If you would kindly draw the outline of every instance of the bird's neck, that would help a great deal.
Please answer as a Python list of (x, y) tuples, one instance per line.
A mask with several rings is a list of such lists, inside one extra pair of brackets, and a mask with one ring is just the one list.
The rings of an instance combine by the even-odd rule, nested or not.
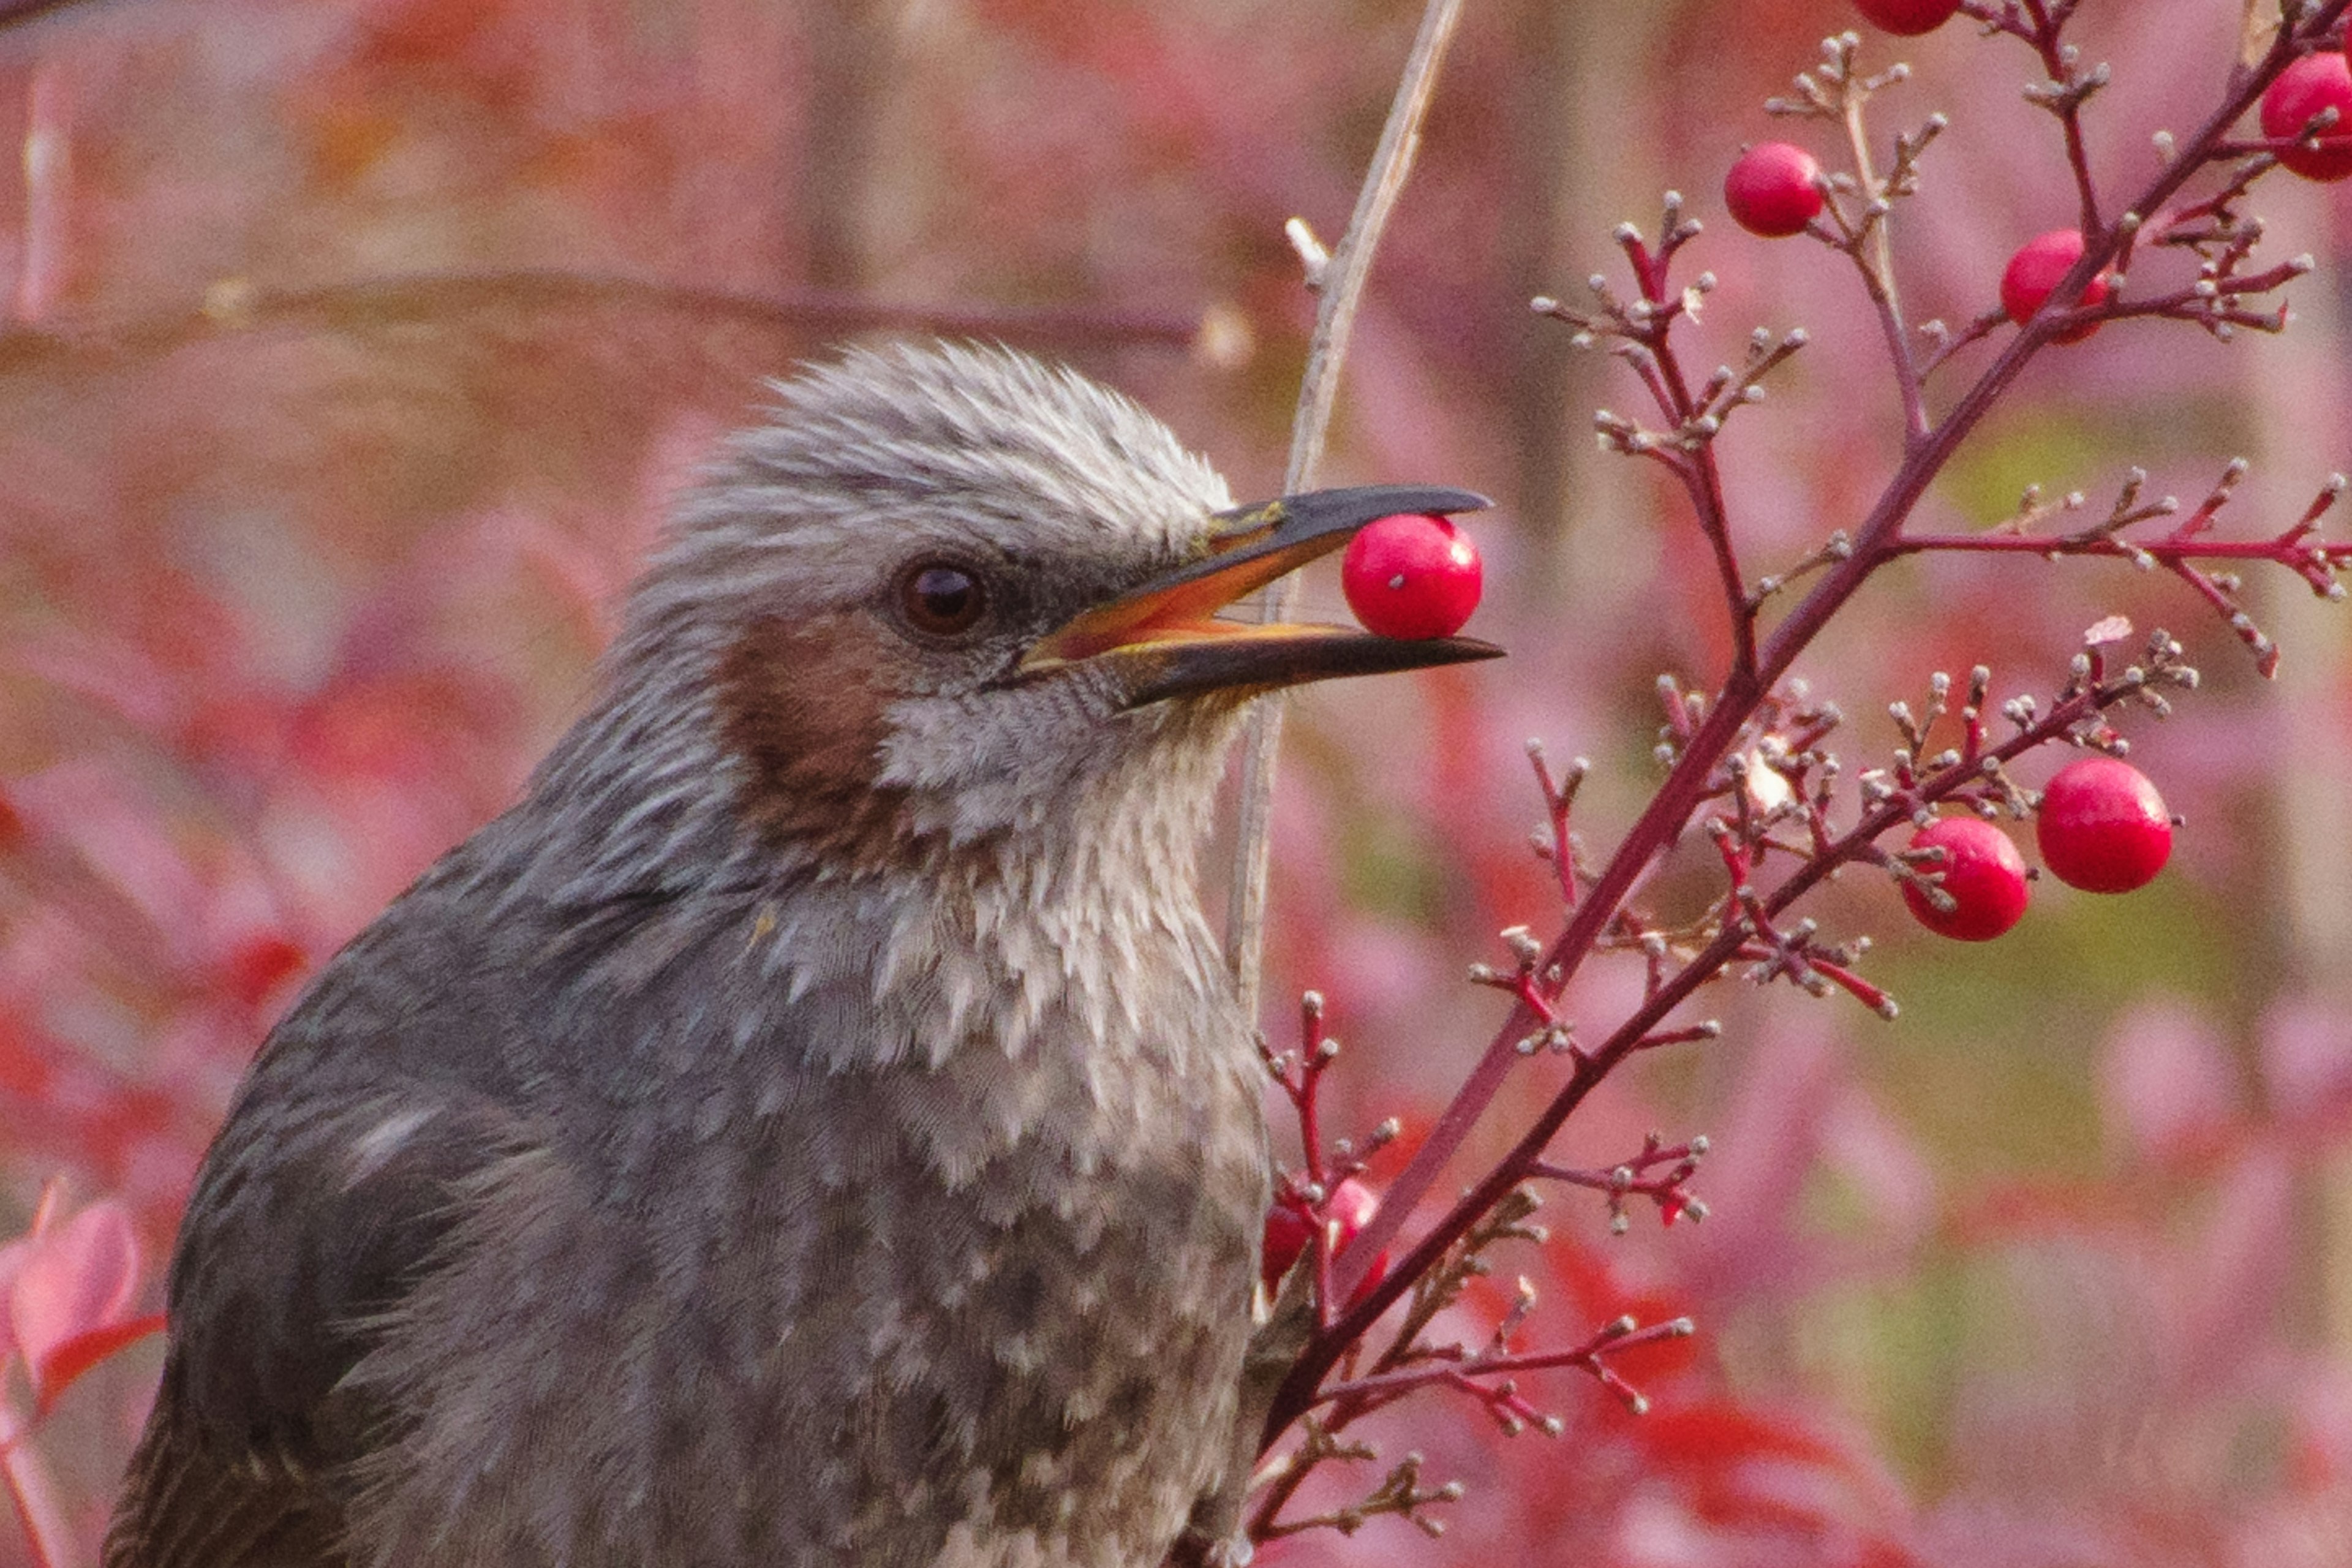
[(1008, 835), (939, 855), (922, 865), (848, 877), (798, 874), (778, 878), (768, 895), (747, 902), (748, 950), (763, 973), (760, 992), (785, 1008), (815, 1005), (877, 1026), (841, 1035), (842, 1048), (937, 1061), (974, 1046), (1018, 1058), (1084, 1042), (1141, 1040), (1176, 1016), (1189, 1020), (1223, 1006), (1230, 986), (1194, 890), (1194, 870), (1201, 835), (1198, 808), (1079, 812), (1062, 831), (1034, 838)]
[[(1014, 1056), (1045, 1034), (1142, 1037), (1171, 1008), (1192, 1016), (1226, 1007), (1229, 989), (1215, 940), (1198, 906), (1196, 870), (1222, 764), (1221, 732), (1179, 735), (1089, 775), (1077, 786), (1000, 828), (964, 837), (918, 817), (887, 856), (831, 857), (824, 844), (777, 839), (743, 810), (732, 786), (741, 769), (711, 738), (716, 727), (691, 689), (618, 689), (555, 748), (507, 831), (488, 834), (493, 876), (513, 904), (643, 924), (646, 947), (706, 947), (733, 988), (749, 969), (746, 1006), (834, 1008), (886, 1022), (884, 1030), (844, 1032), (844, 1047), (936, 1057), (981, 1038)], [(612, 951), (614, 968), (642, 972), (627, 941)]]

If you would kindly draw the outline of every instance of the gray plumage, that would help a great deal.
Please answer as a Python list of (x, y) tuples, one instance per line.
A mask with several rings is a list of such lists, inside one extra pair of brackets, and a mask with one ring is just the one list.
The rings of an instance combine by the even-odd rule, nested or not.
[[(1223, 1470), (1268, 1175), (1253, 1050), (1193, 896), (1195, 858), (1240, 698), (1224, 692), (1128, 708), (1116, 669), (1080, 663), (1049, 679), (1005, 680), (1022, 649), (1087, 606), (1197, 556), (1223, 485), (1148, 415), (1080, 379), (999, 350), (859, 353), (787, 384), (775, 419), (740, 437), (690, 499), (632, 598), (602, 698), (541, 766), (522, 801), (449, 854), (324, 969), (268, 1041), (201, 1173), (173, 1261), (164, 1384), (109, 1539), (108, 1567), (857, 1564), (1100, 1568), (1155, 1563)], [(989, 617), (971, 637), (926, 637), (892, 618), (901, 572), (927, 555), (971, 564), (992, 584)]]

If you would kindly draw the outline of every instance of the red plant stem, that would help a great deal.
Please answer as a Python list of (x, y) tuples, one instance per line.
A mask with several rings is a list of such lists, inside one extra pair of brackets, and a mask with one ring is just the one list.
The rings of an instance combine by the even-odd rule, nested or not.
[(2263, 153), (2274, 154), (2306, 148), (2311, 139), (2299, 135), (2288, 137), (2228, 140), (2217, 143), (2208, 153), (2210, 160), (2220, 161)]
[(1889, 552), (1895, 555), (1930, 552), (1968, 552), (2034, 554), (2048, 557), (2062, 555), (2095, 555), (2126, 559), (2145, 555), (2168, 565), (2176, 560), (2200, 559), (2265, 561), (2294, 568), (2352, 558), (2352, 546), (2332, 547), (2301, 544), (2294, 536), (2255, 541), (2162, 539), (2140, 543), (2105, 536), (2077, 538), (1984, 533), (1906, 535), (1894, 542)]
[(1595, 1370), (1607, 1354), (1662, 1340), (1685, 1336), (1690, 1330), (1682, 1319), (1622, 1332), (1600, 1334), (1573, 1349), (1497, 1356), (1371, 1374), (1327, 1387), (1318, 1403), (1332, 1403), (1341, 1399), (1395, 1394), (1436, 1383), (1454, 1383), (1482, 1394), (1489, 1393), (1467, 1383), (1473, 1377), (1579, 1365)]
[(1332, 1303), (1337, 1300), (1331, 1292), (1331, 1273), (1332, 1255), (1330, 1242), (1334, 1228), (1318, 1206), (1307, 1215), (1311, 1228), (1308, 1244), (1312, 1248), (1313, 1270), (1318, 1328), (1328, 1329), (1338, 1314)]
[[(1887, 214), (1870, 224), (1867, 256), (1860, 238), (1844, 247), (1861, 278), (1887, 345), (1902, 407), (1906, 447), (1924, 439), (1930, 428), (1917, 364), (1912, 351), (1892, 268), (1892, 247)], [(1866, 195), (1880, 189), (1862, 118), (1862, 100), (1849, 92), (1843, 121), (1858, 178)]]
[(1318, 1059), (1318, 1053), (1310, 1047), (1307, 1058), (1302, 1068), (1302, 1086), (1298, 1100), (1298, 1115), (1305, 1151), (1305, 1163), (1309, 1181), (1328, 1194), (1328, 1173), (1324, 1163), (1319, 1112), (1319, 1086), (1323, 1063)]
[(1888, 1003), (1887, 994), (1881, 988), (1868, 982), (1843, 966), (1818, 957), (1809, 955), (1807, 961), (1815, 971), (1847, 991), (1864, 1005), (1875, 1011), (1883, 1010)]
[[(1714, 773), (1759, 701), (1874, 573), (1906, 552), (1900, 528), (1927, 488), (2032, 357), (2067, 321), (2047, 310), (2021, 331), (1939, 424), (1907, 447), (1904, 459), (1856, 534), (1852, 556), (1832, 566), (1763, 644), (1753, 665), (1736, 661), (1673, 771), (1626, 836), (1537, 970), (1552, 996), (1561, 994), (1640, 875), (1677, 840), (1711, 789)], [(1530, 1170), (1558, 1130), (1603, 1077), (1675, 1006), (1735, 957), (1745, 937), (1734, 927), (1718, 936), (1693, 963), (1655, 990), (1601, 1047), (1578, 1058), (1568, 1082), (1501, 1161), (1439, 1220), (1375, 1286), (1358, 1296), (1373, 1258), (1389, 1247), (1495, 1096), (1518, 1057), (1515, 1045), (1536, 1021), (1525, 1005), (1515, 1006), (1380, 1208), (1334, 1262), (1333, 1288), (1353, 1304), (1308, 1344), (1275, 1397), (1261, 1440), (1268, 1447), (1313, 1401), (1317, 1388), (1347, 1349)], [(2260, 66), (2235, 70), (2222, 100), (2128, 208), (2137, 214), (2156, 212), (2205, 163), (2209, 152), (2296, 52), (2295, 38), (2322, 36), (2340, 19), (2352, 0), (2328, 0), (2292, 35), (2283, 30)], [(2072, 299), (2116, 255), (2120, 233), (2086, 233), (2085, 251), (2052, 297)], [(1818, 858), (1799, 870), (1767, 903), (1776, 910), (1827, 870)], [(1895, 818), (1884, 808), (1864, 817), (1883, 832)]]
[[(2070, 98), (2055, 110), (2062, 126), (2068, 161), (2077, 191), (2079, 209), (2078, 229), (2087, 241), (2102, 235), (2105, 226), (2101, 217), (2080, 121), (2080, 99)], [(2060, 0), (2055, 7), (2045, 5), (2044, 0), (2023, 0), (2023, 7), (2034, 25), (2026, 38), (2038, 54), (2052, 87), (2063, 87), (2071, 72), (2063, 55), (2061, 35), (2064, 24), (2075, 7), (2071, 0)]]
[[(2241, 610), (2210, 576), (2176, 560), (2168, 563), (2170, 570), (2203, 599), (2218, 615), (2236, 627), (2246, 626)], [(2273, 662), (2266, 660), (2261, 667), (2261, 673), (2267, 677), (2273, 673)]]
[[(1728, 510), (1711, 440), (1691, 451), (1665, 461), (1687, 492), (1715, 563), (1730, 625), (1735, 668), (1752, 668), (1755, 662), (1754, 614), (1732, 539)], [(1685, 427), (1702, 410), (1692, 397), (1670, 335), (1678, 310), (1668, 310), (1667, 241), (1662, 238), (1662, 255), (1654, 258), (1637, 237), (1627, 237), (1622, 245), (1633, 268), (1643, 300), (1662, 307), (1644, 342), (1650, 358), (1634, 363), (1666, 419), (1678, 428)]]

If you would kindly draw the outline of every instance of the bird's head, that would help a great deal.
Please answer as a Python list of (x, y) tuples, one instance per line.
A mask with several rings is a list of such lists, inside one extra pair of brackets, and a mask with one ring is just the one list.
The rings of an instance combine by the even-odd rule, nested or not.
[(1466, 638), (1400, 643), (1335, 626), (1256, 626), (1214, 616), (1236, 597), (1344, 542), (1372, 518), (1401, 510), (1465, 510), (1486, 503), (1465, 491), (1397, 489), (1328, 491), (1236, 510), (1218, 476), (1142, 409), (1078, 376), (1002, 349), (943, 347), (855, 353), (782, 384), (772, 421), (741, 434), (688, 500), (634, 597), (614, 663), (620, 708), (692, 710), (733, 784), (735, 811), (770, 840), (856, 863), (1040, 830), (1142, 796), (1207, 800), (1234, 716), (1251, 695), (1306, 681), (1488, 658), (1500, 650)]

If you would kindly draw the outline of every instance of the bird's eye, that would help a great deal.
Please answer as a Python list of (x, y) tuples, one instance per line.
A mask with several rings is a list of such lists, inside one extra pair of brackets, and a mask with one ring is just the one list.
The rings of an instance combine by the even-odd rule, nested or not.
[(899, 579), (898, 593), (899, 609), (909, 626), (931, 636), (950, 637), (968, 632), (979, 622), (987, 606), (987, 596), (979, 576), (961, 565), (941, 562), (925, 562), (910, 567)]

